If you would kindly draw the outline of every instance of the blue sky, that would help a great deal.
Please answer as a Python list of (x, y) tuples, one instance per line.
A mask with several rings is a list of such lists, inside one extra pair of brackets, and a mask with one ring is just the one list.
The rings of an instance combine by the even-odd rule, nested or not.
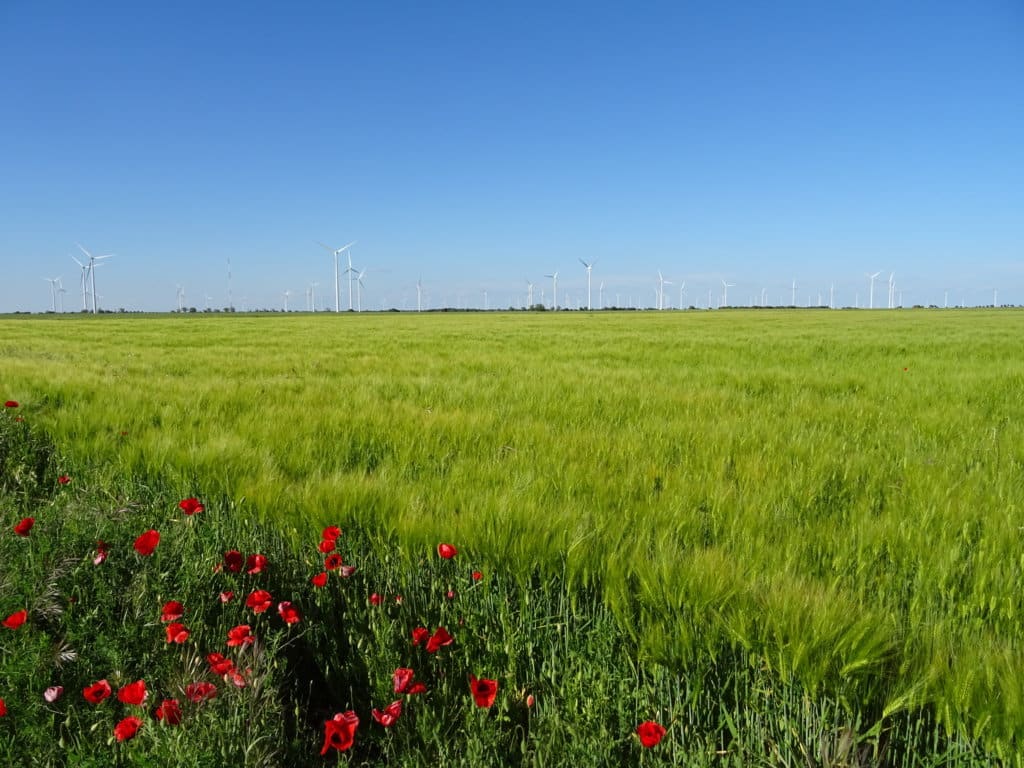
[(353, 264), (364, 270), (363, 308), (416, 307), (416, 279), (422, 279), (425, 306), (496, 306), (525, 303), (528, 279), (551, 302), (551, 272), (558, 271), (559, 304), (586, 305), (586, 274), (578, 259), (593, 261), (593, 304), (603, 283), (605, 304), (654, 305), (658, 269), (671, 282), (665, 301), (700, 305), (721, 303), (722, 279), (730, 281), (729, 304), (789, 302), (794, 279), (798, 305), (826, 301), (833, 283), (837, 305), (867, 304), (868, 272), (882, 272), (874, 303), (885, 302), (890, 271), (905, 303), (977, 304), (1024, 302), (1024, 4), (1018, 0), (861, 2), (434, 3), (48, 2), (1, 0), (0, 16), (0, 312), (49, 310), (50, 287), (42, 278), (63, 276), (65, 309), (81, 309), (76, 242), (97, 254), (116, 254), (95, 274), (101, 307), (164, 311), (176, 307), (179, 283), (190, 306), (226, 306), (230, 257), (234, 305), (280, 308), (289, 289), (291, 309), (305, 308), (308, 284), (319, 281), (318, 302), (333, 308), (333, 262), (316, 241), (339, 245), (355, 240)]

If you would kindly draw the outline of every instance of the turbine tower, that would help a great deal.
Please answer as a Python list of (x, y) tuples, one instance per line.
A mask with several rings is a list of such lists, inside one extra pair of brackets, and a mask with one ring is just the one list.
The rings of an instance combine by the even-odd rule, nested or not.
[(543, 276), (552, 278), (553, 282), (553, 310), (556, 311), (558, 307), (557, 302), (557, 284), (558, 272), (556, 271), (552, 274), (545, 275)]
[(98, 256), (94, 256), (87, 251), (81, 244), (77, 244), (80, 249), (87, 257), (89, 261), (88, 265), (89, 277), (91, 283), (92, 305), (92, 314), (98, 314), (96, 287), (95, 282), (95, 268), (100, 260), (112, 257), (112, 254)]
[(41, 278), (50, 283), (51, 297), (51, 312), (56, 313), (56, 299), (57, 287), (60, 283), (61, 277), (53, 278)]
[(881, 274), (880, 271), (872, 274), (868, 273), (865, 274), (870, 280), (869, 303), (869, 309), (873, 309), (873, 294), (874, 282), (877, 277)]
[(532, 308), (534, 303), (534, 285), (531, 281), (527, 280), (528, 294), (528, 300), (527, 309)]
[(586, 268), (588, 285), (588, 311), (592, 310), (591, 295), (591, 277), (592, 267), (596, 262), (596, 260), (589, 263), (580, 258), (579, 261)]
[[(339, 274), (338, 258), (339, 254), (345, 251), (355, 244), (355, 241), (348, 244), (337, 249), (333, 249), (318, 240), (318, 244), (333, 255), (334, 265), (334, 281), (335, 303), (335, 313), (340, 312)], [(349, 309), (351, 310), (351, 278), (350, 281), (350, 305)], [(349, 256), (349, 270), (351, 270), (351, 259)]]
[(728, 287), (735, 287), (735, 284), (729, 283), (722, 279), (723, 289), (723, 302), (721, 306), (728, 307)]
[(658, 300), (658, 310), (664, 310), (664, 285), (672, 285), (672, 282), (665, 279), (659, 269), (658, 271), (658, 288), (657, 292)]
[(289, 290), (285, 290), (282, 295), (284, 299), (284, 312), (289, 312), (288, 304), (289, 297), (293, 293)]

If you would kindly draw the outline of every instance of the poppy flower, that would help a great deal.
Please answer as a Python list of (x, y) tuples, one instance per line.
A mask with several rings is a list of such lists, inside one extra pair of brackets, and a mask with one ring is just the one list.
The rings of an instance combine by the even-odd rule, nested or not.
[(446, 598), (449, 600), (453, 600), (455, 598), (456, 594), (453, 590), (449, 590), (446, 594)]
[(245, 566), (247, 574), (254, 575), (260, 573), (268, 567), (268, 560), (265, 555), (259, 554), (250, 554), (246, 560)]
[(61, 485), (66, 485), (71, 482), (71, 478), (68, 475), (64, 474), (58, 477), (58, 483)]
[(164, 699), (155, 711), (156, 718), (170, 725), (176, 725), (181, 722), (182, 714), (179, 703), (176, 699)]
[(184, 644), (190, 636), (190, 632), (185, 625), (179, 622), (173, 622), (166, 627), (166, 643)]
[(197, 512), (201, 512), (205, 509), (203, 504), (198, 501), (194, 496), (180, 501), (178, 506), (186, 515), (190, 516)]
[(225, 591), (219, 593), (219, 599), (222, 604), (230, 603), (234, 598), (235, 595), (233, 591)]
[(242, 646), (251, 644), (255, 641), (255, 637), (251, 633), (251, 629), (249, 625), (239, 625), (229, 630), (227, 644), (230, 647)]
[(107, 558), (108, 552), (105, 542), (100, 539), (97, 543), (97, 553), (93, 559), (93, 564), (96, 565), (102, 564)]
[(333, 540), (324, 539), (319, 543), (318, 548), (320, 552), (325, 554), (333, 551), (336, 547), (335, 541)]
[(414, 695), (426, 693), (427, 689), (424, 683), (420, 682), (415, 682), (406, 692), (407, 695)]
[(326, 571), (318, 574), (311, 578), (311, 583), (316, 587), (320, 588), (324, 587), (327, 583), (328, 579), (328, 575)]
[(118, 742), (129, 740), (135, 736), (142, 725), (142, 720), (134, 716), (130, 716), (123, 719), (114, 726), (114, 734)]
[(28, 537), (36, 519), (32, 517), (27, 517), (18, 522), (14, 527), (14, 532), (19, 536), (24, 537)]
[(186, 697), (193, 703), (198, 704), (216, 697), (217, 693), (216, 686), (211, 683), (202, 680), (201, 682), (191, 683), (186, 686), (185, 691)]
[(184, 612), (184, 607), (182, 603), (178, 601), (168, 601), (163, 606), (161, 610), (161, 622), (169, 622), (174, 621), (182, 617)]
[(158, 531), (150, 529), (138, 537), (133, 544), (134, 549), (142, 556), (148, 556), (152, 555), (160, 540), (160, 535)]
[(325, 560), (324, 567), (328, 570), (333, 570), (341, 567), (343, 561), (340, 554), (335, 553), (329, 555)]
[(326, 541), (335, 541), (342, 533), (341, 529), (337, 526), (332, 525), (324, 528), (322, 532), (322, 539)]
[(301, 619), (299, 611), (288, 601), (283, 601), (278, 604), (278, 612), (282, 620), (287, 624), (297, 624)]
[(245, 677), (236, 670), (232, 670), (229, 674), (230, 682), (237, 688), (244, 688), (247, 684)]
[(225, 552), (223, 557), (225, 570), (229, 572), (236, 573), (241, 571), (243, 562), (242, 554), (237, 550), (230, 550)]
[(111, 695), (111, 687), (106, 679), (103, 679), (83, 689), (83, 695), (87, 702), (91, 704), (98, 704)]
[(399, 605), (403, 603), (403, 596), (399, 594), (394, 596), (394, 600), (395, 604), (399, 604)]
[(438, 627), (428, 640), (426, 646), (427, 653), (434, 653), (442, 647), (450, 645), (454, 640), (444, 627)]
[(52, 703), (58, 700), (63, 695), (64, 689), (62, 686), (50, 686), (44, 690), (43, 697), (47, 703)]
[(654, 721), (646, 721), (637, 726), (636, 731), (642, 745), (646, 748), (651, 748), (657, 745), (662, 740), (667, 730), (661, 725)]
[(19, 407), (19, 403), (17, 401), (11, 400), (7, 400), (5, 403), (5, 407), (10, 408), (15, 408)]
[(382, 711), (375, 709), (372, 710), (372, 716), (380, 725), (386, 728), (392, 726), (401, 714), (402, 710), (402, 702), (399, 700), (393, 702)]
[(484, 679), (477, 679), (474, 675), (470, 674), (470, 689), (477, 707), (487, 708), (491, 707), (495, 699), (498, 688), (498, 682), (494, 680)]
[(444, 559), (451, 559), (456, 556), (457, 550), (453, 545), (445, 543), (438, 544), (437, 551), (439, 556)]
[(481, 571), (477, 570), (472, 572), (471, 576), (474, 581), (478, 581), (482, 579), (483, 575)]
[(345, 751), (353, 745), (355, 732), (359, 722), (358, 716), (352, 710), (342, 713), (338, 713), (330, 720), (325, 721), (325, 734), (324, 743), (320, 755), (325, 755), (329, 749), (333, 748), (339, 751)]
[(210, 654), (206, 658), (211, 670), (216, 675), (221, 676), (228, 674), (234, 670), (234, 662), (221, 654), (215, 652)]
[(532, 708), (535, 703), (535, 698), (533, 694), (528, 694), (525, 699), (525, 704), (527, 708)]
[(252, 592), (246, 599), (246, 606), (253, 609), (254, 613), (260, 613), (264, 612), (272, 606), (272, 596), (268, 591), (260, 589)]
[(405, 693), (413, 681), (414, 671), (410, 668), (397, 668), (393, 674), (393, 689), (395, 693)]
[(3, 698), (0, 698), (0, 717), (6, 716), (8, 710), (5, 702)]
[(119, 688), (117, 695), (117, 699), (124, 704), (135, 705), (143, 705), (148, 694), (144, 680), (139, 680)]
[(7, 628), (13, 630), (17, 629), (23, 625), (27, 619), (28, 614), (26, 609), (22, 609), (6, 617), (1, 624)]
[(424, 627), (416, 627), (411, 631), (413, 645), (417, 646), (426, 641), (427, 641), (430, 636), (430, 632)]
[(374, 606), (378, 606), (382, 603), (383, 599), (378, 593), (372, 593), (369, 599), (370, 604)]

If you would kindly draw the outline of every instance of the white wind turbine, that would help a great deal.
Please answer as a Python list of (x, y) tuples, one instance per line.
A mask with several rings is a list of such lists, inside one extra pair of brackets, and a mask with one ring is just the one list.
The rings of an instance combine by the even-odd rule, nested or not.
[(62, 281), (61, 283), (58, 278), (59, 284), (58, 290), (59, 304), (59, 313), (64, 314), (63, 303), (63, 295), (68, 291), (63, 286)]
[(310, 285), (310, 295), (312, 312), (316, 313), (316, 295), (315, 290), (319, 283), (320, 282), (312, 282)]
[(796, 287), (796, 283), (795, 278), (792, 282), (791, 293), (791, 306), (796, 306), (795, 297)]
[(680, 310), (684, 309), (684, 300), (686, 281), (682, 281), (680, 285), (679, 294), (679, 308)]
[(422, 312), (422, 283), (421, 279), (418, 279), (416, 284), (417, 296), (417, 312)]
[(184, 304), (185, 292), (182, 285), (178, 284), (176, 287), (177, 300), (178, 304), (178, 312), (181, 313), (184, 311)]
[(873, 309), (873, 294), (874, 282), (877, 277), (881, 274), (880, 271), (872, 274), (866, 272), (865, 275), (869, 278), (870, 282), (869, 299), (869, 309)]
[(580, 258), (579, 261), (585, 268), (587, 273), (588, 289), (588, 311), (592, 310), (591, 293), (591, 274), (593, 265), (596, 264), (596, 260), (589, 263)]
[(366, 273), (365, 269), (358, 272), (356, 279), (357, 301), (357, 311), (361, 313), (361, 294), (362, 290), (365, 286), (363, 282), (363, 278)]
[(603, 293), (605, 285), (604, 281), (601, 281), (599, 288), (599, 308), (604, 309)]
[(723, 298), (722, 307), (728, 307), (728, 287), (735, 287), (735, 284), (726, 282), (725, 280), (722, 280), (723, 290)]
[(553, 282), (553, 310), (557, 311), (558, 307), (557, 300), (557, 284), (558, 272), (556, 271), (552, 274), (545, 275), (543, 276), (552, 278)]
[(895, 304), (896, 292), (894, 280), (894, 273), (891, 271), (888, 281), (888, 308), (891, 309), (895, 308)]
[(80, 286), (81, 284), (83, 306), (81, 311), (85, 312), (88, 311), (88, 305), (87, 294), (88, 286), (89, 266), (84, 264), (75, 257), (71, 256), (72, 260), (81, 267)]
[(659, 269), (658, 271), (658, 288), (657, 292), (658, 302), (658, 310), (664, 310), (664, 286), (673, 284), (672, 282), (665, 279)]
[(528, 297), (527, 308), (529, 309), (533, 307), (534, 301), (534, 282), (527, 280), (528, 293)]
[(80, 249), (89, 259), (88, 269), (91, 283), (92, 305), (92, 313), (95, 314), (98, 312), (95, 278), (95, 267), (99, 265), (96, 263), (103, 259), (111, 258), (112, 254), (98, 256), (94, 256), (87, 251), (81, 244), (77, 244)]
[(284, 301), (284, 312), (289, 312), (288, 303), (289, 298), (293, 293), (289, 290), (285, 290), (282, 294)]
[[(356, 243), (354, 241), (337, 249), (333, 249), (322, 242), (317, 241), (322, 247), (333, 255), (334, 265), (334, 275), (335, 309), (336, 313), (340, 311), (339, 276), (338, 255), (348, 249)], [(350, 305), (349, 309), (351, 310), (351, 277), (350, 280)], [(351, 259), (349, 256), (349, 270), (351, 270)]]
[(41, 278), (50, 283), (51, 295), (51, 312), (56, 313), (56, 298), (57, 288), (61, 281), (61, 277), (53, 278)]

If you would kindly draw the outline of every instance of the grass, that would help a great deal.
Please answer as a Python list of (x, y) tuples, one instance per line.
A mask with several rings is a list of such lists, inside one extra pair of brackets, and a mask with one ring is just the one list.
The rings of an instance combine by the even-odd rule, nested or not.
[[(737, 670), (744, 695), (761, 702), (755, 713), (729, 709), (732, 720), (796, 719), (795, 709), (756, 696), (758, 674), (778, 689), (839, 713), (866, 733), (900, 722), (904, 730), (969, 739), (1010, 760), (1024, 731), (1021, 617), (1024, 578), (1020, 544), (1024, 490), (1024, 365), (1015, 353), (1024, 325), (1022, 312), (767, 312), (706, 313), (116, 318), (55, 318), (0, 321), (5, 395), (24, 402), (24, 416), (49, 430), (91, 493), (126, 494), (152, 483), (184, 498), (199, 489), (247, 511), (293, 547), (311, 527), (341, 519), (408, 552), (424, 552), (441, 539), (470, 543), (477, 560), (505, 572), (511, 595), (531, 594), (536, 584), (557, 583), (559, 601), (586, 594), (624, 636), (633, 675), (649, 664), (678, 683), (709, 668)], [(838, 733), (826, 748), (840, 751), (844, 737)]]

